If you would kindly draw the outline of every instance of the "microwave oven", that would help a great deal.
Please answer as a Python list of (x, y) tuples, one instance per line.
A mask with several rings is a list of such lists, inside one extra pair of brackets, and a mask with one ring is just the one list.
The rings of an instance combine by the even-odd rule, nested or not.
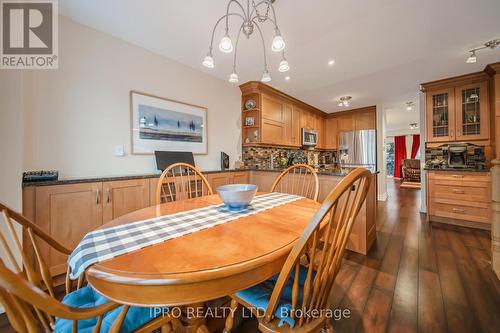
[(317, 144), (317, 138), (318, 136), (316, 131), (311, 130), (304, 128), (302, 128), (302, 145), (305, 146), (316, 146)]

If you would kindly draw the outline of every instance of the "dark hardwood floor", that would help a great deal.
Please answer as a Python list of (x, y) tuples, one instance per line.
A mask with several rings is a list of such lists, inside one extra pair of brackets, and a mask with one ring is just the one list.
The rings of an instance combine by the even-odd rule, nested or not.
[[(420, 190), (400, 189), (398, 183), (390, 181), (388, 185), (389, 199), (384, 203), (379, 202), (377, 222), (377, 241), (367, 256), (348, 252), (330, 297), (335, 309), (350, 309), (351, 317), (332, 321), (336, 332), (451, 332), (498, 332), (500, 328), (500, 282), (492, 271), (490, 263), (490, 233), (485, 231), (439, 224), (429, 225), (420, 213)], [(257, 332), (255, 320), (245, 320), (235, 332)], [(0, 332), (13, 332), (6, 325)]]

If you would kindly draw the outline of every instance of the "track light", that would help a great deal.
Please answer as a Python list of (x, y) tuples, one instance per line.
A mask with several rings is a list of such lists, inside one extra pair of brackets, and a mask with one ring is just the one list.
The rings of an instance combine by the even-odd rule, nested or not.
[(466, 61), (466, 63), (470, 64), (478, 62), (477, 61), (477, 57), (475, 52), (477, 51), (473, 50), (469, 56)]

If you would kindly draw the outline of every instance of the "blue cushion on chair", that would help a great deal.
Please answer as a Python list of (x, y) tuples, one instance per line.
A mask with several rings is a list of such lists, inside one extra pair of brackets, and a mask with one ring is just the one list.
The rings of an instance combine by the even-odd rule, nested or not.
[[(82, 308), (97, 306), (109, 302), (106, 298), (99, 294), (88, 285), (67, 295), (63, 298), (62, 303), (71, 307)], [(148, 308), (134, 307), (130, 307), (121, 328), (120, 332), (125, 333), (133, 331), (153, 319), (154, 319), (153, 311)], [(121, 306), (105, 314), (101, 328), (101, 332), (108, 332), (110, 328), (122, 310)], [(61, 318), (57, 318), (55, 324), (54, 333), (72, 333), (72, 321)], [(94, 318), (86, 320), (78, 321), (78, 333), (91, 333), (94, 327), (97, 323), (97, 318)]]
[[(237, 292), (236, 295), (247, 303), (256, 308), (266, 310), (275, 285), (278, 279), (279, 273), (271, 278), (257, 285), (241, 291)], [(274, 316), (280, 319), (279, 327), (280, 327), (287, 323), (294, 328), (295, 322), (290, 315), (292, 300), (292, 289), (294, 281), (294, 272), (293, 270), (291, 276), (286, 283), (283, 290), (277, 307)], [(303, 288), (307, 275), (308, 268), (300, 266), (299, 277), (299, 286)], [(297, 303), (301, 305), (302, 299), (302, 289)], [(310, 281), (314, 279), (315, 274), (314, 270)]]

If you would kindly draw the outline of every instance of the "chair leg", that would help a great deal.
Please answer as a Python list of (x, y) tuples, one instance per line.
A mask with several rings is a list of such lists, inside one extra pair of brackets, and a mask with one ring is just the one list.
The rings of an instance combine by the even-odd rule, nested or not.
[(227, 318), (226, 317), (225, 327), (223, 331), (223, 333), (230, 333), (233, 327), (234, 320), (234, 316), (238, 306), (238, 302), (234, 299), (231, 300), (230, 308), (230, 312)]

